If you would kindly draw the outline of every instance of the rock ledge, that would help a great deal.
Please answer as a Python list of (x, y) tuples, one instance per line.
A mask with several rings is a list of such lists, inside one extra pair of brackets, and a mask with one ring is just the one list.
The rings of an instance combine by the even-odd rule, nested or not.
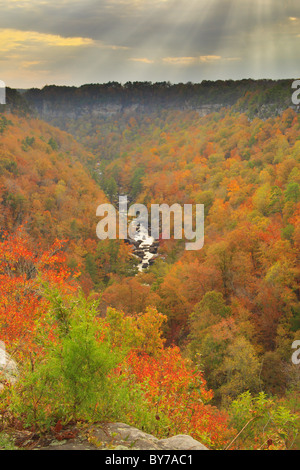
[(40, 448), (40, 450), (131, 450), (174, 450), (185, 451), (208, 450), (204, 445), (187, 435), (179, 435), (169, 438), (160, 440), (151, 435), (144, 432), (138, 429), (122, 423), (109, 423), (107, 424), (95, 425), (91, 427), (82, 434), (74, 439), (51, 442), (48, 446)]

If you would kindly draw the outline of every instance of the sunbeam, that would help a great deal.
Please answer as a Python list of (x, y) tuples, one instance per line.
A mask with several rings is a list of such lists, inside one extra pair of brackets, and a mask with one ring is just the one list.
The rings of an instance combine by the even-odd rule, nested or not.
[[(198, 0), (89, 0), (64, 1), (50, 0), (15, 1), (10, 3), (0, 0), (1, 20), (1, 37), (5, 38), (5, 49), (0, 56), (0, 77), (13, 86), (22, 87), (26, 84), (61, 83), (67, 81), (76, 85), (88, 82), (141, 80), (152, 81), (199, 81), (203, 79), (284, 78), (298, 76), (297, 64), (300, 59), (300, 4), (295, 0)], [(40, 47), (35, 38), (41, 38)]]

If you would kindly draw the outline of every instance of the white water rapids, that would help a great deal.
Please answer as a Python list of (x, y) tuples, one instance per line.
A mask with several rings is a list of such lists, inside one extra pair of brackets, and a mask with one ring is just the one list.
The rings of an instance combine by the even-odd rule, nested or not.
[[(155, 238), (149, 235), (148, 228), (148, 218), (142, 218), (139, 213), (139, 217), (131, 222), (131, 230), (128, 231), (132, 233), (127, 240), (130, 243), (134, 245), (134, 255), (142, 261), (138, 265), (139, 272), (141, 272), (148, 267), (151, 259), (157, 256), (155, 253), (151, 252), (155, 241)], [(120, 206), (120, 215), (126, 215), (127, 219), (127, 204), (125, 207)]]
[(152, 246), (155, 240), (152, 236), (149, 235), (147, 229), (142, 225), (141, 225), (138, 230), (139, 230), (135, 237), (134, 238), (135, 241), (141, 241), (141, 242), (138, 249), (143, 250), (144, 254), (144, 258), (143, 256), (141, 263), (138, 266), (139, 271), (142, 272), (143, 270), (143, 265), (146, 265), (145, 264), (149, 265), (149, 261), (155, 256), (154, 254), (149, 252), (150, 247)]

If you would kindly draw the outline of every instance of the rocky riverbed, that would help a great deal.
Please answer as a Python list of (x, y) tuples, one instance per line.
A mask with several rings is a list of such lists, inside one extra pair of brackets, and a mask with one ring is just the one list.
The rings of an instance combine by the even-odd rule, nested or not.
[(147, 268), (154, 263), (156, 258), (158, 257), (158, 253), (159, 241), (155, 240), (150, 234), (149, 236), (148, 230), (142, 225), (138, 225), (136, 236), (132, 239), (128, 239), (125, 241), (133, 246), (133, 253), (140, 261), (138, 268), (140, 272)]

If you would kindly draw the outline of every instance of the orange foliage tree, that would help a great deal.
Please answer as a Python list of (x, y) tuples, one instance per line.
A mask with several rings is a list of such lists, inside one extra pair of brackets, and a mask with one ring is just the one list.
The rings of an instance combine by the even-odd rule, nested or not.
[(42, 338), (55, 339), (55, 328), (47, 323), (47, 314), (48, 302), (41, 294), (41, 286), (44, 281), (58, 287), (66, 292), (72, 292), (76, 287), (67, 282), (71, 276), (71, 271), (65, 267), (65, 255), (61, 252), (65, 241), (56, 240), (48, 250), (41, 250), (37, 245), (34, 249), (25, 233), (19, 228), (15, 234), (10, 236), (3, 234), (0, 243), (0, 339), (6, 343), (9, 350), (13, 350), (17, 354), (22, 357), (41, 351)]
[(130, 376), (134, 376), (136, 381), (141, 385), (149, 405), (156, 414), (156, 420), (167, 419), (173, 434), (188, 434), (210, 446), (220, 448), (226, 443), (232, 431), (228, 429), (227, 415), (216, 408), (206, 403), (214, 397), (212, 391), (206, 389), (206, 383), (200, 370), (193, 366), (185, 359), (181, 355), (178, 347), (163, 349), (157, 358), (144, 353), (134, 350), (129, 353), (125, 363), (122, 367)]

